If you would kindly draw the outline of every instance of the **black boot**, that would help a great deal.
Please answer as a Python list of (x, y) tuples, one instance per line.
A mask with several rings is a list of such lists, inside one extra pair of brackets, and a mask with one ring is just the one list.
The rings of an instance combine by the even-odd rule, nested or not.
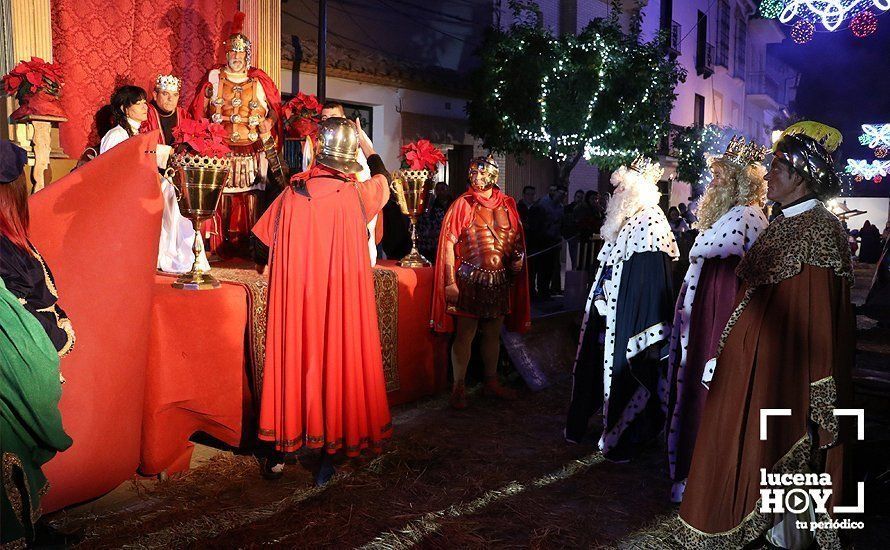
[(321, 457), (320, 466), (315, 478), (315, 482), (316, 486), (321, 487), (328, 483), (336, 472), (336, 469), (333, 463), (333, 455), (328, 453), (324, 450), (322, 450)]
[(66, 548), (78, 544), (83, 540), (84, 534), (82, 529), (72, 532), (63, 532), (51, 526), (45, 519), (41, 518), (34, 525), (34, 537), (33, 548)]

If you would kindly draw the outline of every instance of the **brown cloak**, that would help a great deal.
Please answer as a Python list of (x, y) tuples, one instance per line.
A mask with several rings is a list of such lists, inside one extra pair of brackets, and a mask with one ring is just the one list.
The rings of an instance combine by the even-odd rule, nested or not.
[[(687, 488), (680, 511), (680, 527), (673, 535), (683, 546), (699, 548), (743, 547), (772, 528), (777, 516), (760, 512), (760, 468), (772, 473), (831, 473), (834, 492), (827, 511), (841, 499), (843, 450), (833, 409), (847, 405), (854, 346), (853, 313), (850, 298), (852, 268), (844, 230), (836, 217), (820, 205), (791, 218), (779, 217), (767, 228), (741, 262), (736, 273), (744, 280), (737, 307), (725, 328), (718, 351), (718, 367), (711, 386), (695, 448)], [(769, 420), (767, 441), (760, 441), (760, 410), (768, 408), (792, 409), (792, 417), (779, 417)], [(839, 546), (836, 531), (816, 531), (820, 547)]]

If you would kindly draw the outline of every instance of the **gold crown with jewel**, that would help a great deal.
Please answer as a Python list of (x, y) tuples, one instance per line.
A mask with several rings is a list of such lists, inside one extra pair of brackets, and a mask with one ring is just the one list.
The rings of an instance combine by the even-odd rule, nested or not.
[(745, 136), (733, 136), (722, 157), (743, 166), (762, 163), (769, 149), (753, 141), (746, 143)]
[(181, 80), (173, 75), (159, 75), (156, 79), (156, 83), (155, 87), (158, 91), (179, 92), (181, 89)]
[(653, 162), (643, 155), (638, 155), (630, 165), (629, 169), (637, 172), (644, 176), (645, 179), (654, 182), (658, 181), (663, 173), (663, 169), (657, 162)]

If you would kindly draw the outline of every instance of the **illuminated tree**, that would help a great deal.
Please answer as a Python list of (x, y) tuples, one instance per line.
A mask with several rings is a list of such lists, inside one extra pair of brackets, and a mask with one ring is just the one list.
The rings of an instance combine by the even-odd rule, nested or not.
[(564, 183), (580, 158), (607, 169), (613, 169), (640, 154), (654, 155), (662, 137), (667, 134), (676, 85), (685, 78), (685, 71), (665, 54), (662, 38), (649, 42), (640, 41), (638, 16), (631, 21), (631, 34), (622, 32), (614, 9), (610, 18), (594, 20), (577, 35), (569, 34), (556, 37), (540, 24), (540, 17), (522, 17), (514, 2), (515, 22), (507, 31), (491, 30), (481, 49), (481, 66), (472, 76), (472, 98), (468, 105), (470, 132), (481, 139), (486, 147), (505, 153), (535, 153), (554, 160), (558, 168), (557, 179)]

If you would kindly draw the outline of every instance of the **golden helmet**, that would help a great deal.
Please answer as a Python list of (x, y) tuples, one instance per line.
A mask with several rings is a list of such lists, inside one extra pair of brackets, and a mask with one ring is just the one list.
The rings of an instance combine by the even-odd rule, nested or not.
[(339, 171), (345, 174), (354, 174), (362, 171), (362, 166), (357, 162), (358, 142), (358, 132), (354, 124), (344, 117), (331, 117), (320, 123), (319, 128), (318, 138), (321, 149), (316, 158), (317, 163)]
[[(471, 160), (469, 167), (468, 180), (471, 186), (476, 187), (481, 190), (485, 190), (493, 186), (497, 185), (499, 174), (499, 168), (493, 156), (490, 154), (486, 157), (477, 157)], [(482, 174), (483, 178), (481, 184), (476, 183), (476, 174)]]

